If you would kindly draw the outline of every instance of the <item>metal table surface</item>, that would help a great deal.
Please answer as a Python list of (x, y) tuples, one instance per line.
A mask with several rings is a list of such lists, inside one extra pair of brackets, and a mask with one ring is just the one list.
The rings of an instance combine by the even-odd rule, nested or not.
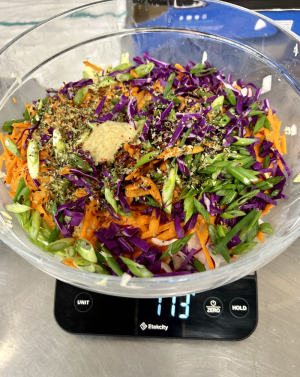
[[(299, 286), (300, 266), (300, 248), (297, 241), (285, 252), (258, 272), (259, 302), (259, 321), (256, 331), (247, 339), (240, 342), (206, 341), (169, 339), (125, 338), (105, 336), (76, 336), (66, 333), (58, 327), (54, 319), (53, 311), (55, 279), (31, 266), (0, 241), (0, 377), (65, 376), (115, 377), (154, 376), (174, 377), (185, 376), (214, 376), (279, 377), (300, 376), (300, 318), (300, 291)], [(0, 5), (0, 47), (35, 23), (69, 8), (84, 4), (80, 0), (54, 2), (48, 1), (39, 2), (35, 0), (10, 2), (1, 0)]]

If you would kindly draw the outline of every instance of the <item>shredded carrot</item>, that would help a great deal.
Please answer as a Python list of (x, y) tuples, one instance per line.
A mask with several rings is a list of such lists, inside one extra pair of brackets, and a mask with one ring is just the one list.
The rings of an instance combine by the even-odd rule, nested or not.
[(13, 99), (14, 103), (17, 103), (17, 101), (13, 96)]
[[(200, 228), (199, 224), (197, 224), (195, 229), (200, 242), (210, 269), (214, 269), (215, 267), (208, 250), (206, 246), (206, 242), (208, 237), (208, 230), (204, 232), (200, 232)], [(202, 225), (202, 229), (206, 226)]]
[(256, 236), (261, 244), (262, 242), (263, 244), (264, 239), (264, 235), (261, 231), (260, 229)]
[(87, 66), (88, 66), (93, 69), (99, 72), (104, 70), (103, 69), (103, 68), (97, 66), (87, 61), (82, 62)]
[(130, 70), (130, 74), (136, 78), (139, 78), (139, 76), (134, 70)]

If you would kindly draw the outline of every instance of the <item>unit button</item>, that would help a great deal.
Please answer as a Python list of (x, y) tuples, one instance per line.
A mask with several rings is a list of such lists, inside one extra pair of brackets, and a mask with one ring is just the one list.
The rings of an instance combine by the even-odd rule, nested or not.
[(233, 316), (237, 317), (238, 318), (242, 318), (246, 316), (249, 312), (250, 308), (248, 303), (245, 299), (241, 298), (236, 298), (232, 300), (230, 304), (230, 310)]
[(76, 310), (78, 310), (80, 312), (86, 312), (91, 309), (91, 308), (93, 304), (93, 300), (90, 294), (86, 292), (81, 292), (83, 293), (79, 293), (75, 298), (74, 303)]
[(215, 297), (208, 297), (204, 303), (204, 310), (207, 315), (211, 317), (216, 317), (220, 315), (222, 313), (223, 309), (223, 305), (220, 299), (219, 299)]

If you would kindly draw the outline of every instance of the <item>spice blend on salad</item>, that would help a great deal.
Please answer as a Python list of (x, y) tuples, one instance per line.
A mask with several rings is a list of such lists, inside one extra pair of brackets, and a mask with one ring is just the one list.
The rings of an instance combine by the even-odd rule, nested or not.
[(123, 54), (120, 66), (103, 69), (86, 61), (82, 80), (65, 84), (60, 90), (47, 89), (47, 97), (27, 105), (23, 119), (5, 122), (2, 129), (7, 135), (0, 134), (4, 152), (0, 158), (1, 168), (4, 160), (7, 172), (5, 183), (10, 184), (13, 203), (7, 206), (8, 211), (14, 212), (20, 224), (28, 233), (31, 242), (45, 251), (62, 257), (63, 263), (75, 268), (101, 274), (121, 275), (125, 272), (133, 276), (144, 277), (190, 274), (216, 268), (247, 252), (273, 230), (271, 225), (260, 220), (281, 198), (287, 198), (283, 193), (286, 180), (283, 170), (291, 175), (282, 155), (287, 153), (285, 134), (280, 135), (280, 122), (271, 108), (268, 100), (258, 101), (262, 90), (251, 83), (245, 84), (241, 78), (233, 82), (231, 74), (225, 81), (225, 75), (207, 62), (196, 64), (190, 61), (185, 66), (157, 61), (146, 52), (143, 56), (133, 58), (134, 64), (130, 63), (128, 54)]

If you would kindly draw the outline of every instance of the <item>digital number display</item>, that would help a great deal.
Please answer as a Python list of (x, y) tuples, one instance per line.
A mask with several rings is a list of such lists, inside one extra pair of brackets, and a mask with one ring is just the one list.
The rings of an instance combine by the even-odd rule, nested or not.
[(190, 312), (190, 308), (191, 296), (195, 296), (195, 293), (191, 295), (190, 294), (182, 297), (163, 298), (158, 298), (157, 311), (157, 316), (172, 317), (176, 317), (181, 319), (185, 319), (189, 318)]

